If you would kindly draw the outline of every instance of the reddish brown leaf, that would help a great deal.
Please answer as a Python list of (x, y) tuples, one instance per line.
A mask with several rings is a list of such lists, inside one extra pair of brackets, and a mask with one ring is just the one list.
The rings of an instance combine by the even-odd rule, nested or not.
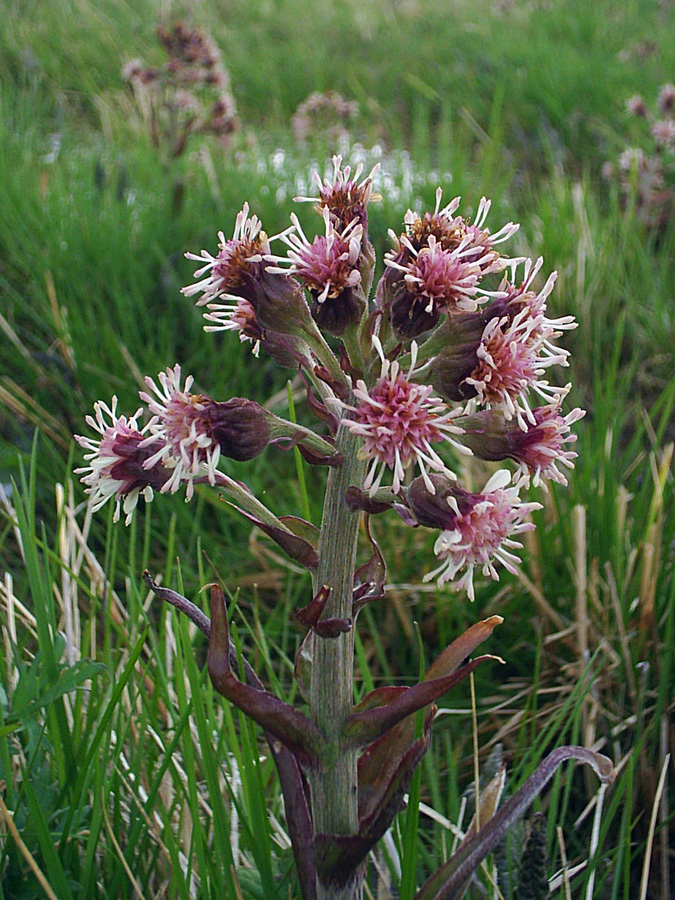
[(325, 739), (314, 723), (293, 707), (267, 691), (253, 687), (238, 680), (231, 669), (229, 646), (229, 632), (223, 594), (219, 586), (213, 585), (211, 590), (212, 610), (211, 626), (207, 658), (207, 666), (210, 678), (216, 690), (290, 749), (300, 764), (309, 767), (317, 767), (325, 750)]
[(432, 703), (471, 673), (483, 660), (496, 658), (489, 656), (482, 656), (470, 662), (457, 671), (445, 677), (422, 682), (406, 689), (387, 704), (354, 713), (347, 718), (344, 731), (344, 738), (349, 745), (363, 747), (375, 740), (407, 716)]
[(470, 654), (484, 641), (490, 636), (495, 627), (503, 622), (503, 617), (496, 615), (484, 620), (480, 621), (469, 628), (446, 648), (430, 666), (425, 675), (425, 680), (431, 680), (448, 675), (455, 671)]
[(240, 513), (254, 523), (274, 541), (294, 560), (309, 569), (314, 569), (318, 567), (318, 554), (310, 542), (286, 529), (263, 522), (254, 515), (238, 507), (234, 504), (230, 504)]

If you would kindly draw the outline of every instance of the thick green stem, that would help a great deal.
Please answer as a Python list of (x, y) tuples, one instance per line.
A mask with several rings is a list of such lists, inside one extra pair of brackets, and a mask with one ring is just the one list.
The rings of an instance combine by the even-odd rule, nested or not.
[[(345, 719), (353, 710), (354, 635), (352, 631), (336, 638), (324, 639), (314, 636), (310, 697), (310, 716), (328, 739), (334, 753), (321, 772), (310, 773), (311, 802), (314, 833), (349, 835), (356, 833), (358, 826), (357, 751), (340, 749), (339, 740)], [(323, 617), (352, 618), (352, 601), (356, 548), (360, 514), (350, 511), (344, 501), (345, 492), (350, 485), (362, 486), (366, 464), (356, 457), (360, 443), (345, 426), (341, 426), (336, 437), (336, 449), (343, 453), (343, 465), (329, 472), (319, 546), (319, 566), (315, 575), (315, 591), (323, 585), (329, 586), (331, 591)], [(362, 878), (358, 877), (345, 887), (318, 883), (318, 900), (359, 900), (362, 896)]]
[(223, 492), (227, 496), (236, 502), (240, 508), (254, 516), (265, 524), (285, 531), (289, 531), (278, 518), (251, 493), (249, 489), (220, 472), (215, 472), (215, 483)]

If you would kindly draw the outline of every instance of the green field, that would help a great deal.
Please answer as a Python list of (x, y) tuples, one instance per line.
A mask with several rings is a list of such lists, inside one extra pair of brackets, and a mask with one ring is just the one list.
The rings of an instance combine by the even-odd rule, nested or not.
[[(202, 485), (189, 505), (166, 495), (139, 509), (130, 526), (113, 525), (110, 505), (90, 518), (74, 468), (83, 463), (75, 441), (95, 400), (118, 395), (121, 408), (133, 414), (144, 378), (179, 362), (201, 391), (221, 400), (247, 395), (287, 418), (292, 394), (298, 422), (311, 422), (299, 380), (228, 333), (205, 333), (200, 310), (180, 293), (196, 267), (183, 253), (216, 250), (218, 230), (228, 235), (245, 200), (271, 235), (286, 227), (294, 196), (310, 192), (312, 171), (326, 172), (331, 155), (382, 168), (369, 228), (380, 262), (407, 209), (433, 208), (436, 187), (474, 213), (482, 196), (493, 199), (490, 225), (520, 221), (512, 252), (546, 260), (544, 272), (559, 271), (550, 309), (579, 320), (564, 342), (571, 351), (569, 408), (583, 405), (588, 415), (576, 425), (578, 458), (567, 488), (552, 485), (528, 535), (520, 575), (476, 580), (476, 601), (421, 581), (433, 562), (431, 534), (409, 529), (391, 513), (374, 519), (373, 530), (388, 563), (388, 596), (366, 607), (359, 621), (357, 692), (388, 683), (409, 684), (464, 627), (493, 614), (505, 617), (486, 650), (505, 660), (476, 670), (477, 747), (472, 739), (470, 690), (466, 682), (446, 696), (421, 773), (419, 827), (404, 811), (369, 869), (369, 896), (407, 899), (453, 848), (455, 826), (469, 824), (475, 756), (487, 770), (504, 754), (511, 794), (555, 746), (581, 743), (611, 757), (618, 775), (605, 794), (585, 769), (563, 768), (470, 888), (467, 897), (525, 898), (515, 887), (523, 836), (537, 811), (545, 814), (546, 875), (565, 870), (550, 896), (591, 900), (666, 900), (675, 894), (675, 724), (675, 512), (673, 452), (675, 437), (675, 210), (671, 203), (656, 226), (630, 191), (601, 174), (630, 145), (652, 152), (648, 131), (626, 113), (625, 100), (639, 92), (652, 107), (662, 84), (675, 81), (675, 6), (667, 0), (530, 0), (391, 0), (172, 2), (168, 0), (1, 0), (0, 46), (0, 716), (0, 898), (299, 898), (275, 771), (258, 730), (213, 692), (204, 666), (205, 640), (144, 587), (143, 570), (206, 608), (201, 586), (218, 579), (230, 594), (236, 639), (270, 690), (297, 701), (292, 665), (302, 636), (289, 616), (309, 599), (311, 581), (260, 532)], [(178, 125), (153, 140), (147, 112), (120, 73), (133, 58), (160, 67), (166, 59), (155, 30), (180, 20), (211, 34), (228, 71), (240, 126), (224, 146), (215, 136), (195, 134), (172, 156)], [(226, 473), (247, 483), (276, 513), (320, 520), (324, 470), (306, 466), (299, 483), (294, 454), (268, 451), (250, 463), (225, 462)], [(300, 140), (293, 135), (293, 112), (314, 91), (335, 91), (359, 106), (340, 137), (326, 123)], [(307, 204), (295, 207), (306, 229), (314, 228)], [(480, 481), (485, 467), (472, 459), (466, 475)]]

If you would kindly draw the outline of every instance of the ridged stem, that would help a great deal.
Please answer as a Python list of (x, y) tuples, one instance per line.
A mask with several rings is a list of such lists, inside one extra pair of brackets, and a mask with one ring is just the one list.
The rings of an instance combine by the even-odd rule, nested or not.
[[(354, 834), (358, 827), (357, 750), (344, 750), (339, 748), (339, 739), (345, 719), (353, 710), (354, 635), (351, 631), (336, 638), (322, 639), (314, 635), (310, 689), (310, 716), (328, 739), (333, 749), (332, 756), (321, 772), (310, 773), (311, 803), (314, 834)], [(319, 545), (319, 564), (314, 581), (315, 593), (323, 584), (330, 587), (330, 594), (323, 617), (352, 618), (352, 601), (356, 551), (360, 514), (349, 510), (344, 500), (345, 492), (350, 485), (362, 486), (366, 463), (356, 457), (360, 443), (343, 424), (336, 435), (336, 449), (343, 454), (343, 465), (329, 471)], [(317, 884), (317, 900), (359, 900), (362, 896), (362, 876), (358, 875), (346, 885)]]

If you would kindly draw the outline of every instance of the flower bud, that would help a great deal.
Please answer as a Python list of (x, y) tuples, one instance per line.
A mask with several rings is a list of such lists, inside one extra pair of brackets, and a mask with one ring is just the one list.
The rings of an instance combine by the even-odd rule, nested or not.
[(470, 376), (477, 363), (477, 358), (475, 352), (477, 345), (467, 344), (444, 352), (435, 358), (431, 366), (429, 381), (437, 393), (446, 401), (463, 402), (470, 399), (476, 395), (476, 389), (471, 384), (466, 384), (465, 379)]
[(338, 337), (342, 335), (350, 326), (356, 325), (360, 321), (366, 306), (364, 298), (351, 287), (347, 287), (338, 294), (334, 296), (329, 295), (322, 299), (318, 292), (311, 291), (312, 298), (311, 313), (313, 319), (321, 330)]
[(396, 336), (402, 340), (414, 339), (434, 328), (440, 319), (440, 310), (438, 306), (432, 306), (430, 312), (426, 303), (421, 302), (418, 293), (408, 290), (404, 282), (398, 284), (390, 309), (390, 322)]
[(359, 510), (372, 514), (378, 514), (387, 511), (394, 504), (396, 497), (392, 492), (390, 502), (384, 502), (373, 498), (353, 485), (345, 491), (344, 501), (348, 508), (353, 512)]
[(259, 343), (264, 350), (280, 367), (296, 370), (302, 366), (310, 366), (312, 362), (309, 358), (307, 345), (302, 340), (291, 335), (282, 335), (274, 333), (267, 334)]
[(414, 479), (411, 483), (406, 493), (406, 498), (413, 514), (419, 523), (427, 527), (445, 530), (452, 530), (459, 515), (470, 508), (472, 495), (458, 486), (456, 482), (439, 473), (430, 473), (428, 477), (434, 489), (434, 494), (430, 491), (426, 479), (421, 476)]
[(312, 325), (308, 307), (301, 289), (297, 282), (285, 275), (268, 273), (265, 268), (265, 264), (261, 262), (253, 265), (250, 272), (243, 273), (240, 293), (252, 306), (259, 322), (268, 332), (300, 336), (307, 328), (312, 329)]
[(211, 438), (219, 447), (222, 455), (238, 461), (245, 461), (255, 458), (269, 445), (271, 439), (270, 414), (256, 402), (245, 398), (233, 398), (225, 402), (211, 402), (204, 408), (204, 417), (206, 421), (206, 430)]
[(362, 290), (365, 296), (369, 296), (373, 280), (377, 258), (374, 247), (368, 238), (364, 230), (361, 252), (359, 262)]
[(469, 377), (478, 363), (477, 353), (487, 319), (486, 311), (456, 315), (446, 321), (434, 338), (434, 342), (442, 340), (444, 347), (431, 362), (429, 382), (445, 401), (463, 402), (476, 395), (476, 389), (471, 385), (464, 382)]
[(515, 457), (519, 446), (528, 439), (526, 434), (513, 419), (508, 420), (501, 409), (491, 409), (478, 412), (474, 414), (463, 416), (458, 419), (465, 431), (461, 436), (461, 441), (465, 446), (469, 447), (478, 458), (488, 461), (497, 461)]

